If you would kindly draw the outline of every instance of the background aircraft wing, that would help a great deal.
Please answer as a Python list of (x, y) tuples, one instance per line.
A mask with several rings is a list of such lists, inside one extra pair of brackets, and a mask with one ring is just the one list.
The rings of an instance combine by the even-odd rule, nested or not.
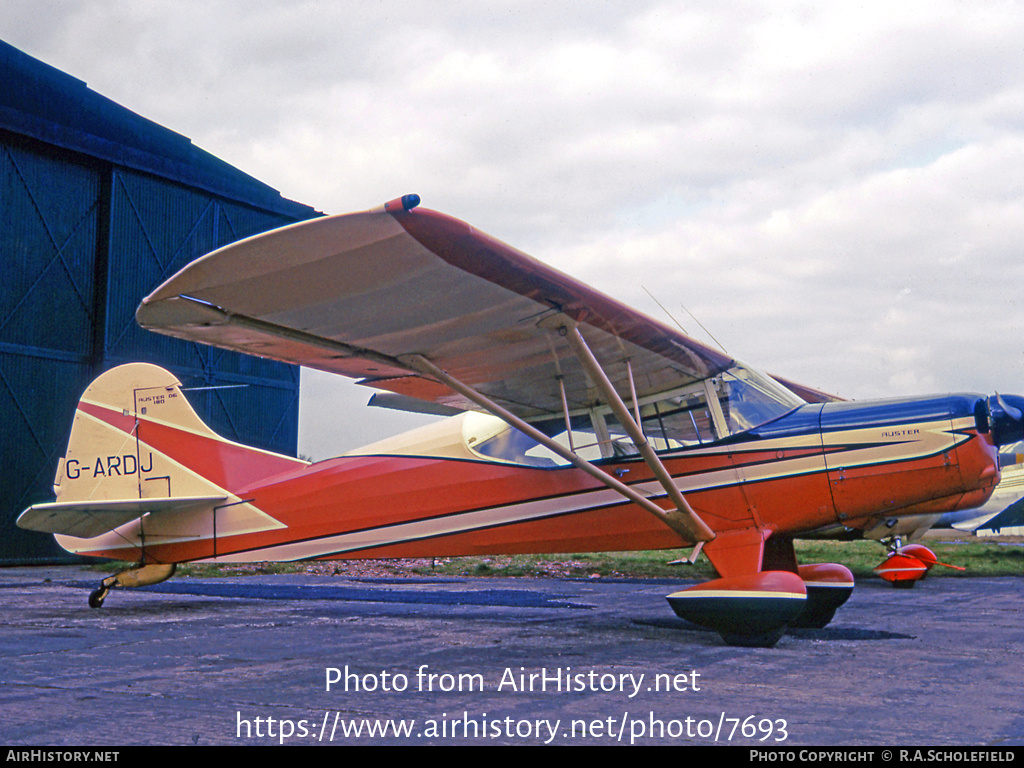
[(387, 212), (381, 210), (310, 220), (235, 243), (194, 261), (142, 301), (136, 319), (145, 328), (181, 338), (344, 375), (376, 388), (462, 410), (478, 408), (467, 399), (401, 362), (404, 355), (420, 355), (524, 419), (562, 412), (560, 379), (563, 383), (570, 410), (588, 407), (599, 398), (569, 346), (539, 324), (547, 317), (561, 312), (579, 322), (578, 328), (620, 393), (629, 397), (627, 359), (640, 397), (665, 392), (715, 375), (731, 366), (733, 359), (604, 295), (452, 217), (426, 210)]

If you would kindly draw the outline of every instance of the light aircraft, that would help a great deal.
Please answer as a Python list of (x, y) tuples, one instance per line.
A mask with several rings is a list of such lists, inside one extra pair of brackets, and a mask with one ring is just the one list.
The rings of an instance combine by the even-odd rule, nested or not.
[(853, 575), (839, 564), (797, 564), (793, 538), (832, 525), (871, 527), (881, 520), (979, 506), (999, 481), (996, 446), (1024, 438), (1023, 397), (962, 394), (856, 402), (807, 402), (767, 375), (647, 317), (450, 216), (417, 208), (418, 196), (407, 196), (370, 211), (303, 222), (235, 243), (194, 261), (141, 301), (136, 319), (144, 328), (184, 339), (337, 373), (383, 391), (397, 407), (448, 409), (461, 415), (331, 460), (311, 463), (234, 444), (213, 433), (190, 408), (174, 375), (150, 364), (129, 364), (103, 373), (82, 395), (55, 482), (56, 502), (37, 504), (21, 513), (19, 526), (52, 533), (68, 552), (138, 562), (137, 567), (104, 579), (89, 601), (99, 607), (111, 588), (157, 583), (184, 561), (233, 562), (688, 548), (707, 557), (720, 577), (667, 596), (678, 616), (718, 631), (728, 644), (773, 646), (787, 626), (824, 626), (853, 591)]

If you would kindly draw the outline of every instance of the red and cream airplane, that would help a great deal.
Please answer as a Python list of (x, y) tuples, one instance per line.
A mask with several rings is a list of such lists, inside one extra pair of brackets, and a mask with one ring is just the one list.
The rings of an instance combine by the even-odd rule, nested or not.
[(190, 408), (174, 375), (151, 364), (129, 364), (103, 373), (83, 394), (55, 481), (56, 502), (31, 506), (17, 520), (22, 528), (50, 532), (68, 552), (137, 562), (139, 566), (104, 579), (89, 603), (100, 606), (110, 588), (157, 583), (184, 561), (230, 562), (688, 548), (707, 556), (720, 577), (667, 597), (678, 616), (717, 630), (730, 644), (773, 645), (787, 626), (824, 626), (853, 590), (852, 574), (838, 564), (797, 565), (793, 537), (834, 525), (867, 528), (889, 518), (975, 507), (986, 500), (999, 480), (997, 445), (1022, 439), (1022, 398), (962, 394), (857, 402), (808, 402), (777, 381), (615, 301), (449, 216), (416, 208), (418, 197), (406, 196), (376, 210), (303, 222), (229, 245), (193, 262), (144, 299), (136, 314), (141, 326), (176, 337), (341, 374), (382, 391), (400, 408), (447, 408), (461, 415), (330, 460), (311, 463), (231, 443), (214, 434)]

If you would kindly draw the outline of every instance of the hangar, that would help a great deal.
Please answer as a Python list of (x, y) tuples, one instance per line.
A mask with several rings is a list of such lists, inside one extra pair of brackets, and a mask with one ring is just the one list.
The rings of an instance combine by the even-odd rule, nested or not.
[(86, 84), (0, 41), (0, 250), (5, 271), (0, 287), (0, 410), (4, 466), (0, 476), (0, 563), (54, 562), (67, 557), (51, 538), (18, 529), (13, 520), (30, 503), (52, 500), (52, 479), (65, 447), (75, 404), (90, 380), (105, 369), (129, 361), (148, 361), (170, 368), (190, 390), (189, 400), (211, 427), (232, 440), (294, 455), (297, 448), (299, 369), (144, 332), (134, 323), (138, 301), (185, 264), (220, 246), (260, 232), (319, 215), (313, 208), (284, 198), (277, 191), (193, 145), (189, 139), (140, 116), (89, 89)]

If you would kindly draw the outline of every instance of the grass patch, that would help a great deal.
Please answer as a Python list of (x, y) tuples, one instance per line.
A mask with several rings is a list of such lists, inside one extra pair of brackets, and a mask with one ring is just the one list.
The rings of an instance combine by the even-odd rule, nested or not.
[[(700, 557), (694, 565), (669, 565), (673, 561), (686, 557), (690, 551), (610, 552), (583, 554), (495, 556), (439, 559), (432, 564), (418, 566), (411, 571), (420, 575), (562, 577), (578, 578), (617, 577), (623, 578), (708, 579), (716, 577), (706, 557)], [(967, 568), (963, 571), (935, 566), (928, 577), (960, 577), (1024, 576), (1024, 546), (1010, 546), (993, 541), (928, 541), (924, 544), (934, 551), (939, 561)], [(887, 550), (875, 541), (801, 541), (794, 543), (799, 563), (834, 562), (844, 564), (858, 578), (877, 578), (872, 569), (883, 561)]]
[(601, 578), (709, 578), (713, 573), (705, 558), (692, 565), (668, 565), (671, 561), (686, 557), (687, 551), (670, 551), (616, 552), (534, 555), (510, 555), (440, 558), (412, 569), (416, 575), (526, 577)]
[[(929, 573), (928, 578), (963, 577), (1024, 576), (1024, 546), (974, 539), (958, 541), (944, 541), (927, 538), (922, 543), (934, 552), (938, 561), (966, 568), (961, 571), (936, 565)], [(798, 561), (802, 563), (835, 562), (848, 566), (856, 578), (876, 577), (872, 569), (882, 561), (887, 552), (877, 542), (869, 541), (838, 542), (832, 541), (797, 541), (795, 545)]]

